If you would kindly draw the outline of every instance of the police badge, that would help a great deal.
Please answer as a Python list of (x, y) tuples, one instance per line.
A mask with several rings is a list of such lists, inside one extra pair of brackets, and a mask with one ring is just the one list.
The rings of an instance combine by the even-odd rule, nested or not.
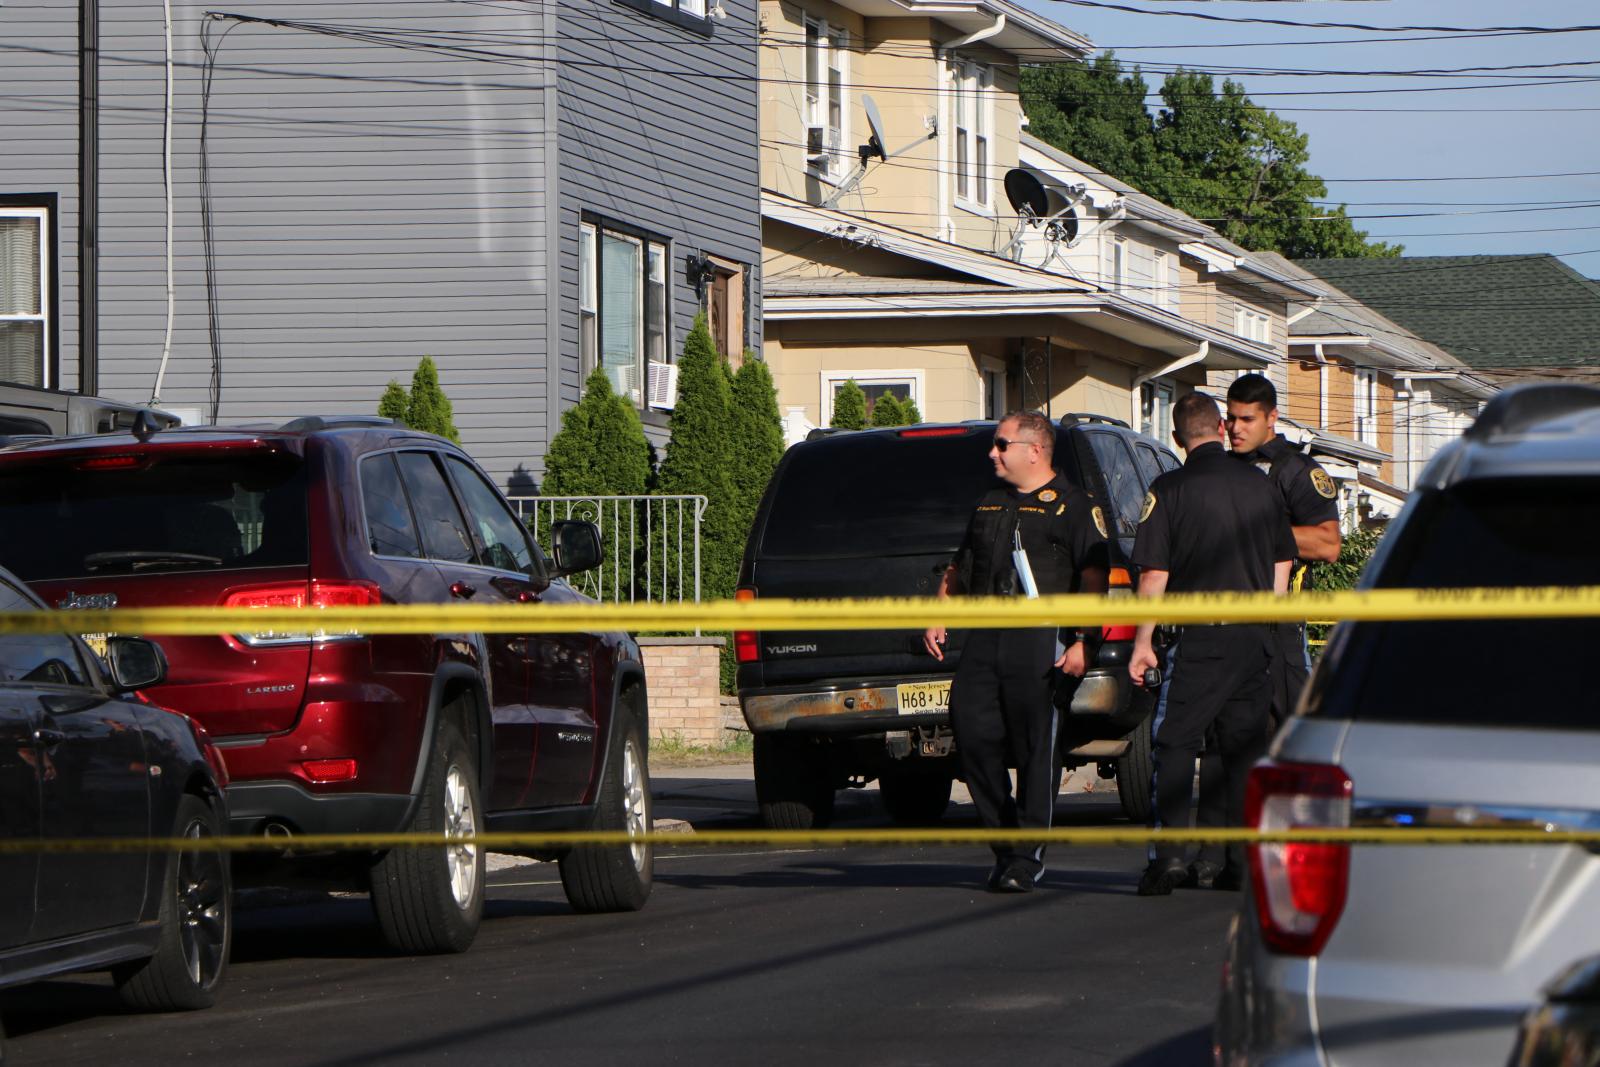
[(1107, 527), (1102, 509), (1098, 505), (1091, 508), (1091, 514), (1096, 528), (1102, 538), (1108, 537)]
[(1147, 491), (1141, 512), (1139, 522), (1142, 523), (1148, 519), (1156, 506), (1156, 498), (1153, 492)]
[(1318, 494), (1327, 499), (1334, 499), (1337, 495), (1337, 489), (1331, 477), (1321, 467), (1313, 467), (1310, 472), (1310, 477), (1314, 488)]

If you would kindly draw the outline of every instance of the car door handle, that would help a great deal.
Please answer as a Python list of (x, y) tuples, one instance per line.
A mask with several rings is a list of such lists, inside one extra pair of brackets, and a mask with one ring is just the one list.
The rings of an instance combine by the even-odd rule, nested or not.
[(35, 729), (34, 738), (37, 743), (48, 749), (52, 749), (66, 740), (67, 736), (64, 732), (51, 728), (42, 728)]
[(450, 592), (452, 596), (462, 599), (469, 599), (474, 596), (476, 592), (476, 588), (467, 582), (458, 580), (450, 585)]

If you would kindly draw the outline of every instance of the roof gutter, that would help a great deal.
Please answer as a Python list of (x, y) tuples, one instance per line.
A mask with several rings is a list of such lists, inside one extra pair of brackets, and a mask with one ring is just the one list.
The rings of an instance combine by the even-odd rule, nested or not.
[(1210, 340), (1201, 340), (1196, 352), (1189, 354), (1155, 370), (1135, 377), (1130, 386), (1130, 426), (1137, 426), (1139, 421), (1140, 391), (1142, 385), (1156, 378), (1175, 373), (1188, 367), (1204, 361), (1209, 353)]
[(996, 36), (1004, 30), (1007, 22), (1007, 15), (1002, 11), (996, 15), (994, 23), (988, 27), (983, 28), (940, 45), (939, 49), (941, 54), (968, 46)]

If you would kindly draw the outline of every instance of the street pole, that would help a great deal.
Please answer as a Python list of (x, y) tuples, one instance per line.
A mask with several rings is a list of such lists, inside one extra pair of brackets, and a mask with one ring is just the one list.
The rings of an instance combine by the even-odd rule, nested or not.
[(78, 234), (79, 302), (79, 392), (91, 396), (98, 392), (98, 198), (99, 97), (98, 92), (99, 18), (98, 0), (79, 0), (79, 202)]

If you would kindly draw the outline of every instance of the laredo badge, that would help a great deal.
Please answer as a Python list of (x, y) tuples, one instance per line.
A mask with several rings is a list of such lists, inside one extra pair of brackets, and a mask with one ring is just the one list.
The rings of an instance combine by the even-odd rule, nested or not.
[(1334, 499), (1337, 495), (1337, 489), (1330, 476), (1321, 467), (1314, 467), (1310, 472), (1310, 477), (1314, 488), (1318, 494), (1327, 499)]
[(1154, 492), (1147, 491), (1143, 504), (1139, 520), (1140, 524), (1148, 519), (1153, 511), (1157, 501)]
[(1096, 528), (1102, 538), (1108, 537), (1107, 527), (1102, 509), (1098, 505), (1091, 508), (1091, 514)]
[(1054, 489), (1045, 489), (1038, 494), (1038, 499), (1042, 502), (1047, 503), (1055, 501), (1059, 495)]

